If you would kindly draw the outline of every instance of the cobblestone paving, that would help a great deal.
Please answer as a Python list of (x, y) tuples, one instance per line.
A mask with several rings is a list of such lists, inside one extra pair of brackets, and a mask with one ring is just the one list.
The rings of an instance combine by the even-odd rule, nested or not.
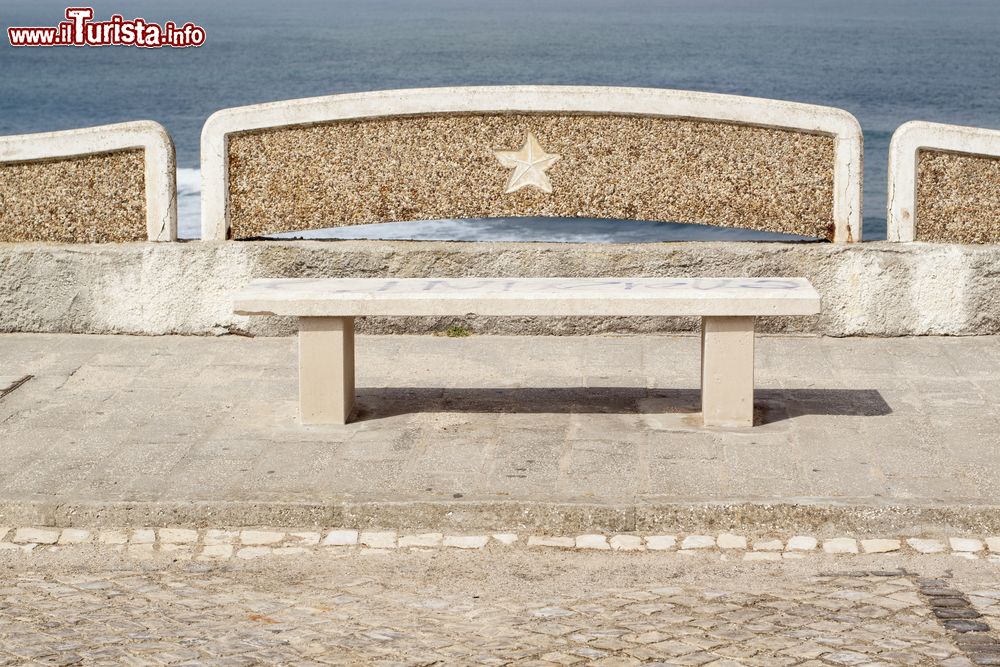
[[(405, 664), (564, 665), (575, 664), (768, 665), (973, 665), (962, 636), (944, 628), (920, 593), (920, 575), (904, 570), (845, 572), (843, 559), (823, 563), (840, 571), (829, 572), (795, 563), (722, 565), (679, 556), (668, 566), (646, 554), (472, 554), (356, 552), (350, 555), (316, 554), (302, 558), (272, 558), (252, 564), (144, 563), (103, 555), (85, 562), (63, 563), (57, 555), (6, 560), (0, 575), (0, 664)], [(1000, 585), (987, 585), (995, 567), (942, 555), (928, 558), (939, 573), (955, 566), (981, 569), (976, 583), (949, 583), (970, 588), (969, 600), (995, 627), (1000, 610)], [(991, 654), (979, 652), (977, 664), (993, 664)]]

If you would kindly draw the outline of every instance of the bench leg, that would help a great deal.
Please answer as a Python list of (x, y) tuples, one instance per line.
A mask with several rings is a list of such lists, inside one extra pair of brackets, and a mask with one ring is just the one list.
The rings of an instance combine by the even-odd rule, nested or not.
[(303, 424), (345, 424), (350, 416), (355, 397), (354, 346), (354, 319), (350, 317), (300, 317), (299, 322), (299, 373), (300, 419)]
[(750, 427), (753, 423), (754, 367), (754, 339), (755, 317), (702, 317), (701, 365), (702, 413), (705, 426), (738, 427)]

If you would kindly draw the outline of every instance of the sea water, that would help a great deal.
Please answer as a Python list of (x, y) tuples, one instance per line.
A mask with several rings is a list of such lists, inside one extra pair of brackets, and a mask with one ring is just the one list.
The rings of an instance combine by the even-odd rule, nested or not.
[[(177, 146), (180, 229), (184, 238), (199, 236), (199, 134), (206, 117), (219, 108), (324, 94), (409, 87), (502, 84), (581, 84), (665, 87), (782, 99), (844, 108), (860, 119), (865, 135), (864, 236), (884, 239), (887, 148), (892, 131), (904, 121), (918, 119), (1000, 129), (1000, 1), (996, 0), (614, 0), (309, 0), (214, 2), (199, 0), (93, 0), (97, 20), (115, 13), (155, 21), (194, 22), (207, 28), (207, 43), (198, 49), (78, 48), (12, 48), (0, 37), (0, 134), (39, 132), (150, 118), (167, 126)], [(773, 237), (699, 226), (579, 220), (516, 219), (392, 224), (340, 230), (326, 234), (353, 237), (639, 241)], [(67, 4), (48, 0), (0, 0), (0, 27), (57, 24)]]

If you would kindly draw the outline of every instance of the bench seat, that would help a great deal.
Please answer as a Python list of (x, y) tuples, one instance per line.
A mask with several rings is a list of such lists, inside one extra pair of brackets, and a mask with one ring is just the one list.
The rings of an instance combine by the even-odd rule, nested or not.
[(707, 426), (743, 427), (752, 425), (754, 324), (756, 316), (802, 316), (820, 313), (820, 296), (807, 280), (800, 278), (758, 278), (372, 278), (279, 279), (255, 280), (235, 295), (234, 309), (237, 314), (294, 316), (299, 318), (300, 415), (303, 423), (347, 423), (354, 403), (354, 318), (361, 316), (664, 316), (697, 316), (702, 318), (702, 416)]

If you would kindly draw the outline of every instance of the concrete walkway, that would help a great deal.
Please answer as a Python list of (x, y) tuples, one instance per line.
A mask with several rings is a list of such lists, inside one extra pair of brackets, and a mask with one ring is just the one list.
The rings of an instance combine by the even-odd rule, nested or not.
[(925, 522), (998, 529), (998, 513), (990, 510), (1000, 490), (1000, 339), (991, 337), (879, 339), (760, 337), (757, 360), (757, 428), (738, 431), (707, 430), (697, 425), (698, 340), (694, 337), (358, 337), (359, 421), (345, 426), (301, 427), (296, 420), (296, 359), (294, 338), (220, 338), (10, 334), (0, 336), (0, 436), (4, 461), (0, 474), (0, 523), (162, 524), (212, 521), (237, 525), (454, 525), (492, 529), (518, 527), (642, 530), (665, 523), (862, 525), (873, 530)]

